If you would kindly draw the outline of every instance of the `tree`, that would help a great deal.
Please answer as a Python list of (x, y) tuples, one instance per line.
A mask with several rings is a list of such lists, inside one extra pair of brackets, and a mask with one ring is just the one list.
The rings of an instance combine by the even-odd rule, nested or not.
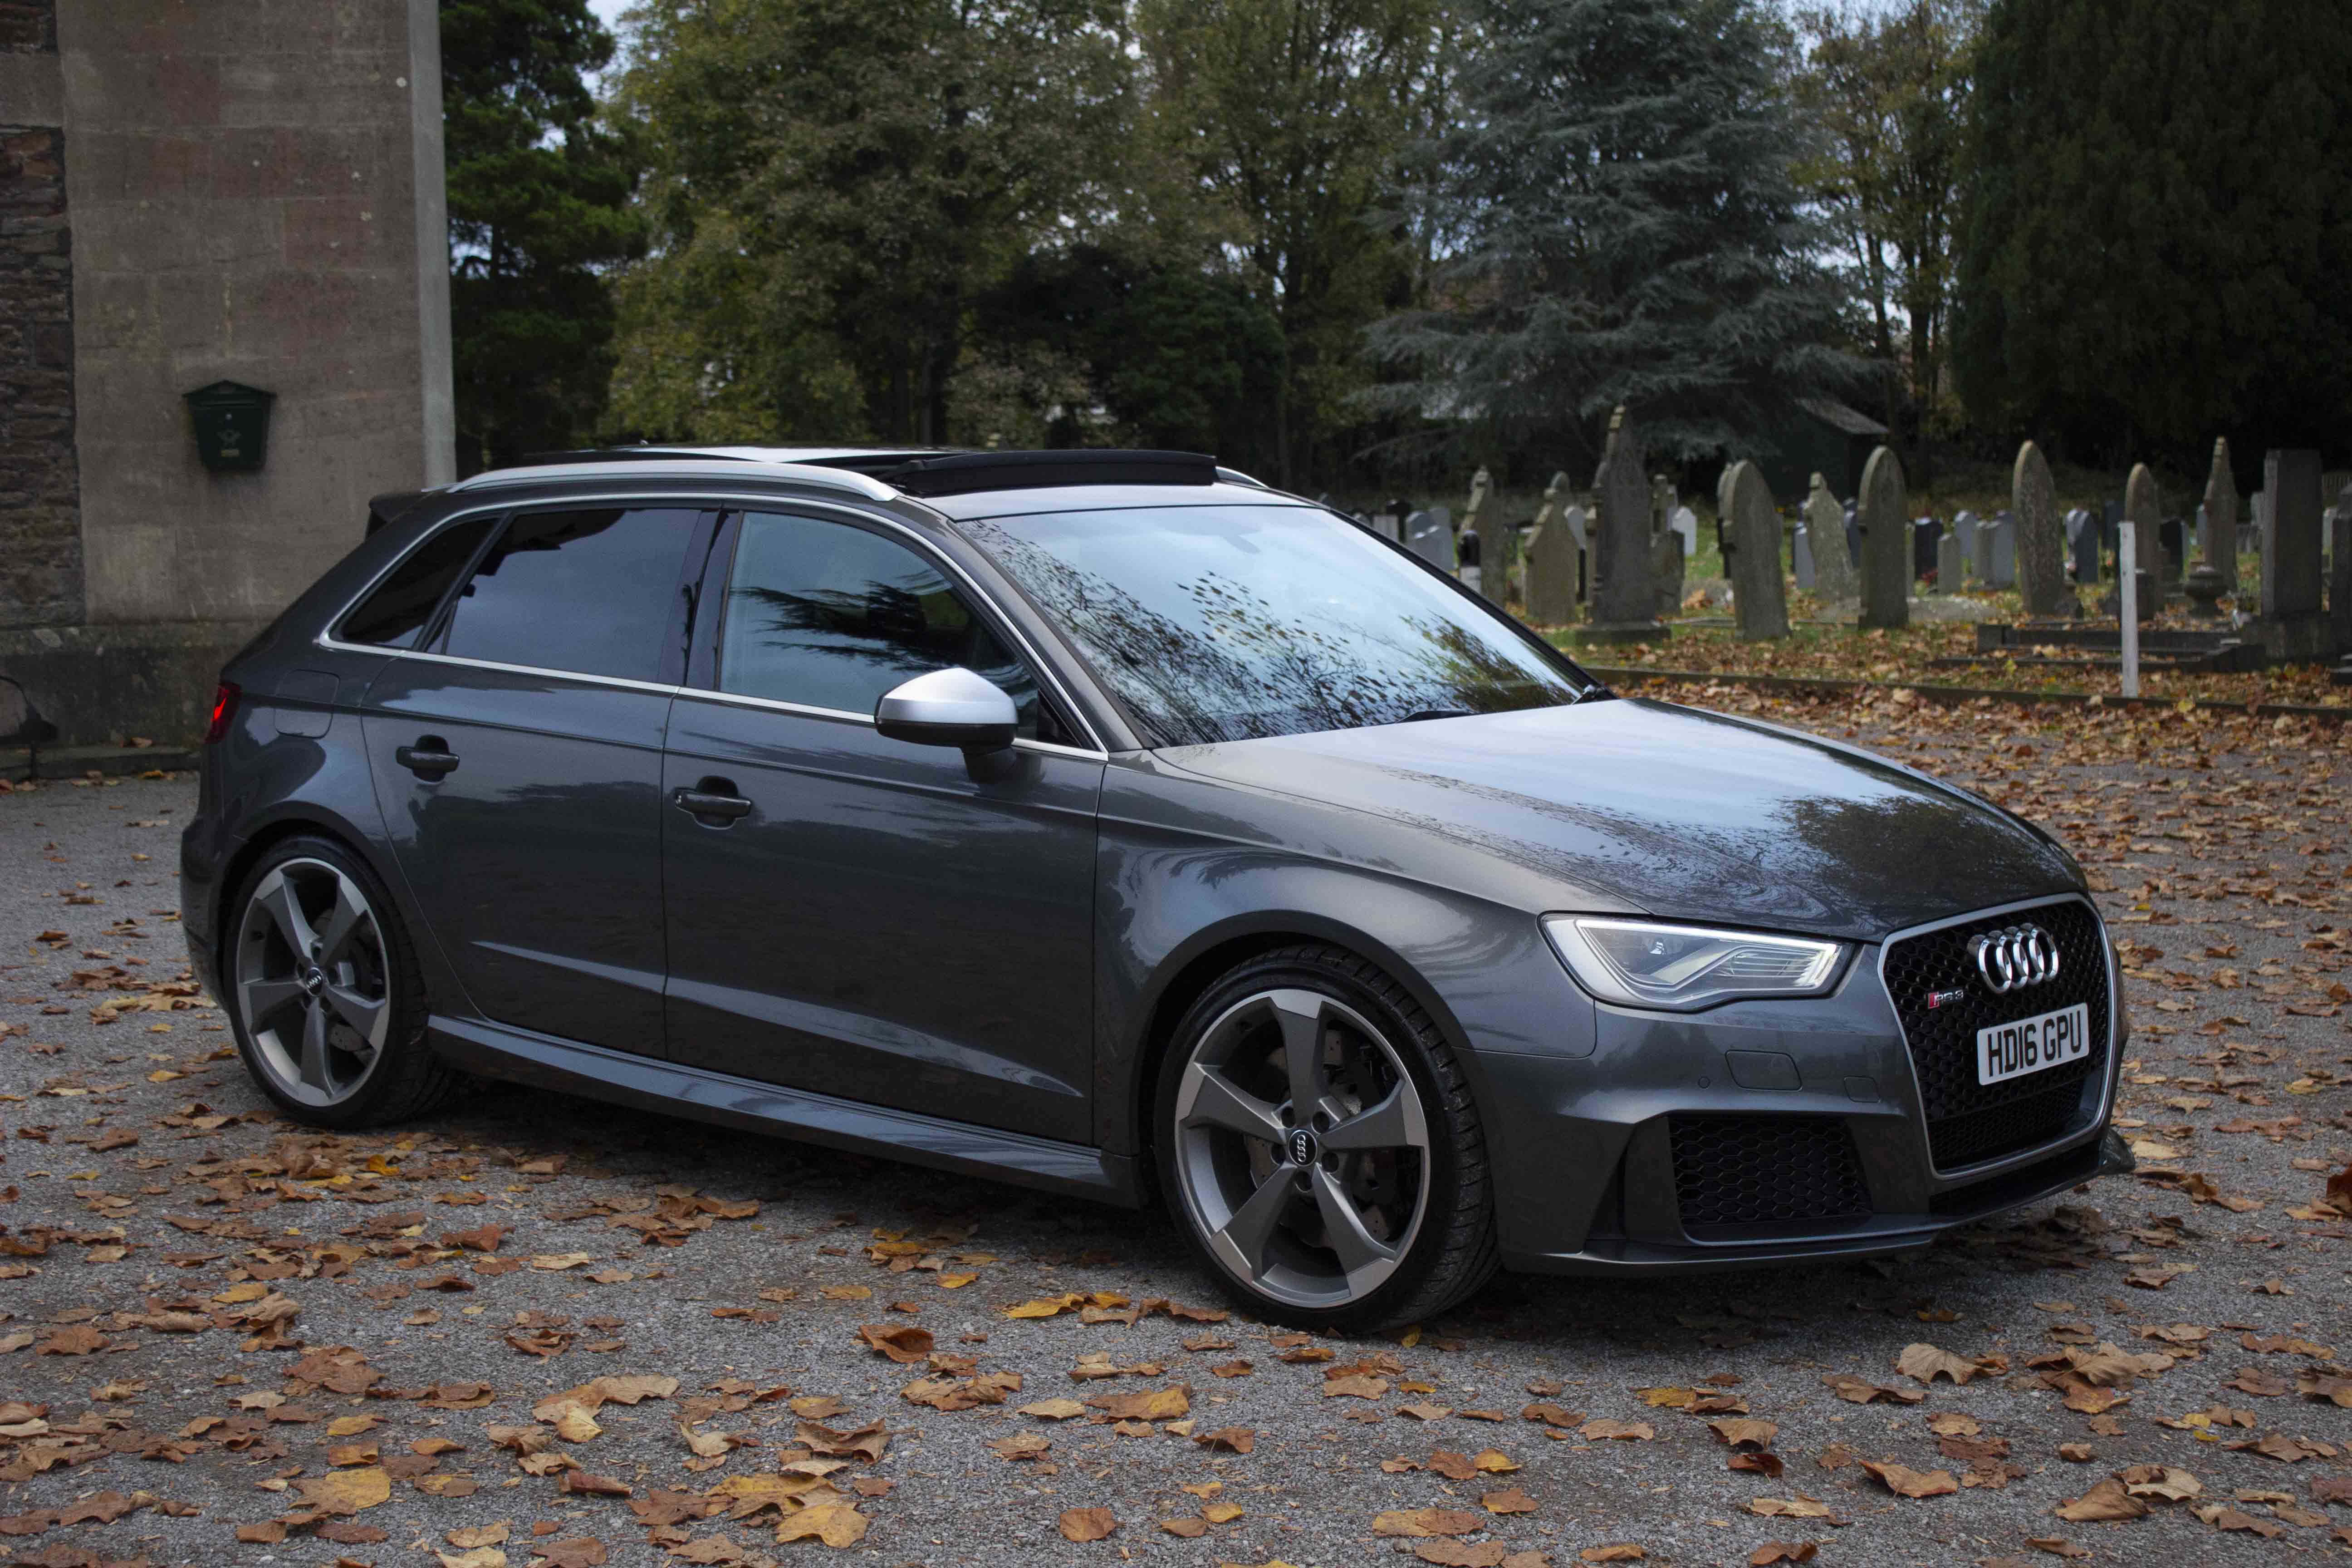
[(1830, 344), (1840, 331), (1841, 290), (1814, 261), (1824, 237), (1791, 174), (1809, 149), (1791, 111), (1792, 39), (1753, 0), (1483, 0), (1472, 20), (1454, 126), (1414, 149), (1406, 209), (1437, 238), (1436, 306), (1388, 319), (1374, 336), (1379, 351), (1421, 375), (1386, 393), (1390, 400), (1484, 422), (1507, 440), (1539, 441), (1595, 460), (1601, 423), (1613, 405), (1629, 406), (1651, 445), (1682, 457), (1770, 452), (1767, 431), (1792, 414), (1795, 400), (1848, 384), (1854, 363)]
[(469, 473), (533, 451), (570, 447), (587, 437), (602, 414), (611, 372), (614, 310), (604, 273), (643, 248), (644, 221), (627, 207), (635, 179), (626, 139), (598, 124), (595, 101), (583, 78), (611, 61), (614, 41), (581, 0), (443, 0), (440, 7), (457, 416), (460, 468)]
[[(1828, 211), (1855, 266), (1871, 314), (1872, 350), (1885, 370), (1885, 423), (1897, 434), (1905, 429), (1905, 394), (1920, 407), (1931, 407), (1943, 389), (1948, 318), (1954, 278), (1970, 73), (1983, 0), (1911, 0), (1899, 10), (1880, 14), (1847, 5), (1802, 11), (1798, 19), (1811, 53), (1796, 86), (1799, 106), (1822, 134), (1819, 155), (1804, 167), (1805, 182)], [(1923, 462), (1906, 464), (1921, 483), (1928, 478)]]
[[(1389, 305), (1410, 258), (1397, 234), (1376, 221), (1398, 157), (1438, 87), (1443, 12), (1437, 0), (1136, 0), (1136, 29), (1149, 79), (1146, 123), (1153, 149), (1166, 158), (1182, 189), (1169, 203), (1196, 198), (1207, 210), (1198, 227), (1236, 263), (1245, 285), (1278, 322), (1285, 349), (1269, 477), (1287, 487), (1333, 460), (1328, 438), (1356, 412), (1349, 395), (1366, 382), (1361, 331)], [(1215, 254), (1197, 263), (1213, 271)]]
[(1955, 362), (1962, 395), (1978, 422), (2032, 431), (2086, 458), (2168, 458), (2193, 468), (2217, 432), (2247, 438), (2247, 449), (2299, 445), (2341, 447), (2352, 392), (2352, 163), (2342, 153), (2352, 128), (2352, 34), (2337, 8), (2294, 0), (1994, 0), (1978, 58), (1969, 224), (1958, 291)]
[[(1049, 364), (1058, 353), (1074, 381), (1042, 384), (1029, 412), (1045, 426), (1044, 444), (1072, 447), (1097, 437), (1120, 445), (1212, 452), (1234, 468), (1270, 474), (1278, 458), (1272, 431), (1279, 412), (1285, 351), (1279, 322), (1241, 279), (1108, 247), (1089, 245), (1023, 258), (1005, 284), (978, 303), (975, 346), (986, 345), (986, 363), (1009, 366)], [(1100, 409), (1102, 428), (1087, 429), (1078, 416)], [(1049, 397), (1056, 407), (1034, 407)]]
[(624, 283), (627, 327), (615, 394), (621, 420), (648, 433), (944, 443), (971, 302), (1031, 248), (1085, 232), (1109, 203), (1106, 182), (1126, 135), (1129, 66), (1119, 5), (1102, 0), (646, 0), (618, 102), (653, 150), (647, 199), (657, 234), (656, 253)]

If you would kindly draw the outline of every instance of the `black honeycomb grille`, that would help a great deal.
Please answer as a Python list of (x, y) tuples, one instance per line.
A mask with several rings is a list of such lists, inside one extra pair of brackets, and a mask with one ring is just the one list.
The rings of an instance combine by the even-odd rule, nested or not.
[(1840, 1118), (1829, 1117), (1677, 1116), (1670, 1117), (1672, 1152), (1681, 1217), (1685, 1228), (1856, 1218), (1871, 1213), (1869, 1197), (1852, 1136)]
[[(1903, 1026), (1919, 1084), (1934, 1164), (1946, 1171), (2043, 1144), (2075, 1129), (2083, 1113), (2084, 1087), (2105, 1070), (2110, 1028), (2106, 959), (2097, 918), (2084, 903), (2069, 901), (1967, 921), (1888, 945), (1884, 963), (1885, 979)], [(1979, 1029), (2078, 1004), (2087, 1004), (2092, 1050), (2083, 1060), (1989, 1086), (1978, 1083), (1975, 1039)], [(2027, 922), (2040, 926), (2053, 938), (2062, 959), (2057, 979), (2000, 997), (1989, 991), (1967, 948), (1973, 936)], [(1959, 1000), (1929, 1009), (1931, 994), (1961, 992)]]

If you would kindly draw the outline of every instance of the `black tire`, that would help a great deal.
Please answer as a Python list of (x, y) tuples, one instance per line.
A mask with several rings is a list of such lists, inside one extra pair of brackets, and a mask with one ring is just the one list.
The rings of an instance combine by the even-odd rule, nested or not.
[[(1211, 1278), (1243, 1309), (1256, 1316), (1321, 1331), (1359, 1333), (1427, 1320), (1455, 1306), (1483, 1287), (1499, 1267), (1487, 1153), (1480, 1119), (1454, 1052), (1409, 992), (1375, 965), (1337, 946), (1314, 942), (1269, 952), (1238, 965), (1200, 995), (1176, 1025), (1158, 1074), (1151, 1126), (1157, 1177), (1171, 1215)], [(1332, 1304), (1284, 1300), (1247, 1279), (1213, 1247), (1196, 1196), (1202, 1143), (1180, 1151), (1187, 1135), (1179, 1125), (1180, 1091), (1198, 1053), (1216, 1049), (1210, 1032), (1240, 1026), (1228, 1023), (1269, 993), (1303, 993), (1336, 1002), (1373, 1026), (1391, 1048), (1379, 1058), (1401, 1064), (1419, 1099), (1427, 1149), (1412, 1152), (1426, 1173), (1418, 1221), (1383, 1281), (1359, 1297)], [(1316, 1158), (1296, 1176), (1304, 1193)]]
[[(274, 843), (248, 871), (225, 913), (218, 960), (224, 1005), (248, 1075), (285, 1114), (306, 1124), (342, 1131), (379, 1126), (420, 1117), (445, 1102), (466, 1079), (434, 1052), (425, 1039), (429, 1005), (414, 944), (390, 892), (363, 859), (335, 838), (303, 833)], [(381, 983), (391, 1014), (375, 1062), (348, 1095), (327, 1103), (312, 1103), (286, 1091), (274, 1078), (248, 1022), (239, 978), (239, 942), (257, 893), (273, 875), (295, 863), (325, 864), (357, 886), (368, 904), (370, 922), (381, 938)]]

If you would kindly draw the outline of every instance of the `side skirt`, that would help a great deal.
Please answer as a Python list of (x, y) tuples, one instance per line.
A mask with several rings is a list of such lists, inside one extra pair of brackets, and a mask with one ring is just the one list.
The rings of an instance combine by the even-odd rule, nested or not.
[(546, 1036), (483, 1020), (431, 1016), (428, 1039), (438, 1054), (467, 1072), (752, 1131), (1134, 1207), (1142, 1203), (1133, 1160), (1089, 1148), (881, 1108)]

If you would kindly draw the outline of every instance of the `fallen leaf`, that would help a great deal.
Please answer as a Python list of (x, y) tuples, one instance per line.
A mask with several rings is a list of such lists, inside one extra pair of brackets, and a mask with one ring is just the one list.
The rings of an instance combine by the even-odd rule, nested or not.
[(1890, 1461), (1862, 1460), (1861, 1468), (1897, 1495), (1915, 1500), (1955, 1493), (1959, 1490), (1958, 1482), (1949, 1472), (1940, 1469), (1921, 1471)]
[(1076, 1543), (1102, 1540), (1113, 1534), (1118, 1528), (1118, 1522), (1108, 1509), (1094, 1507), (1064, 1510), (1058, 1517), (1058, 1528), (1064, 1538)]

